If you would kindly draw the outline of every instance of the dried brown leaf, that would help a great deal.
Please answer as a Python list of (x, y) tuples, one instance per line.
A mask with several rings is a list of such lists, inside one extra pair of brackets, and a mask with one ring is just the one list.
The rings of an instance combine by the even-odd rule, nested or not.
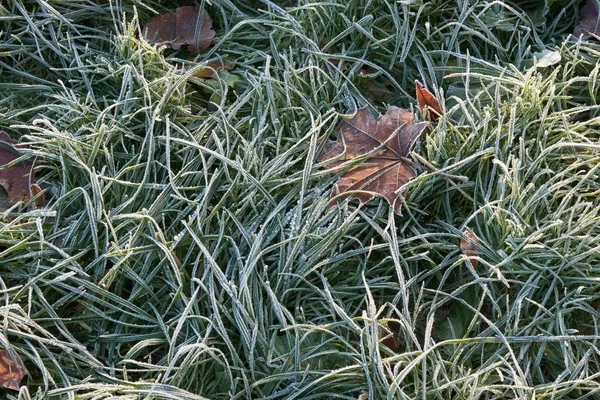
[(439, 103), (435, 96), (428, 90), (418, 81), (415, 81), (416, 85), (416, 93), (418, 105), (423, 115), (427, 115), (428, 119), (435, 123), (442, 114), (441, 108)]
[(6, 350), (0, 348), (0, 386), (10, 389), (19, 390), (21, 380), (25, 376), (25, 372), (24, 368), (18, 365), (9, 355)]
[(577, 38), (582, 35), (586, 36), (592, 34), (596, 35), (600, 35), (599, 11), (595, 4), (593, 0), (588, 0), (584, 7), (582, 7), (581, 11), (581, 20), (579, 24), (574, 28), (574, 34)]
[(41, 192), (42, 194), (42, 190), (40, 186), (34, 183), (32, 183), (29, 188), (30, 194), (31, 195), (25, 195), (24, 200), (24, 201), (28, 201), (32, 198), (34, 198), (34, 202), (35, 206), (39, 208), (43, 208), (45, 205), (45, 199), (43, 195), (44, 194), (40, 195)]
[(463, 254), (468, 257), (471, 264), (475, 269), (478, 263), (477, 257), (478, 253), (476, 246), (479, 241), (479, 239), (469, 227), (465, 227), (463, 231), (463, 237), (460, 243), (460, 247)]
[[(150, 42), (158, 44), (165, 44), (176, 50), (180, 49), (184, 45), (188, 45), (188, 50), (192, 53), (197, 53), (208, 48), (216, 33), (212, 29), (212, 21), (205, 9), (200, 18), (200, 6), (196, 5), (177, 8), (175, 12), (163, 14), (151, 19), (144, 27), (142, 31), (143, 37)], [(198, 24), (200, 24), (197, 36), (196, 33)]]
[(215, 60), (207, 63), (203, 68), (199, 69), (195, 76), (201, 78), (212, 78), (215, 76), (215, 72), (222, 70), (227, 71), (232, 71), (235, 67), (235, 63), (228, 61), (219, 60)]
[[(10, 166), (0, 169), (0, 185), (7, 191), (9, 201), (19, 201), (30, 194), (30, 181), (35, 182), (32, 169), (33, 163), (26, 161), (22, 161)], [(0, 167), (13, 162), (22, 155), (13, 147), (16, 142), (6, 133), (0, 130)]]
[(348, 161), (368, 155), (366, 160), (346, 171), (338, 180), (334, 186), (331, 196), (347, 197), (352, 196), (358, 199), (362, 203), (369, 201), (378, 194), (384, 196), (397, 214), (401, 216), (401, 203), (398, 199), (396, 191), (415, 177), (417, 172), (404, 160), (427, 125), (426, 122), (414, 123), (414, 117), (409, 111), (393, 106), (385, 114), (375, 119), (366, 107), (359, 109), (353, 117), (345, 120), (338, 126), (339, 132), (338, 141), (327, 141), (317, 158), (318, 162), (335, 159), (330, 165), (330, 169), (335, 172), (339, 172), (341, 165)]

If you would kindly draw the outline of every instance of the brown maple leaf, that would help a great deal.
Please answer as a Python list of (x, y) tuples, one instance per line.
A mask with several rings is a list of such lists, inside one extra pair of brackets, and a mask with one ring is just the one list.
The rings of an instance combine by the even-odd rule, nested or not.
[(6, 350), (0, 348), (0, 386), (10, 389), (19, 390), (20, 382), (26, 373), (24, 369), (17, 364), (9, 355)]
[[(6, 132), (0, 130), (0, 185), (6, 190), (9, 201), (18, 201), (22, 199), (28, 201), (30, 194), (37, 195), (42, 190), (34, 183), (35, 179), (33, 173), (33, 163), (29, 161), (21, 161), (13, 164), (7, 167), (2, 167), (12, 163), (22, 155), (13, 147), (17, 142), (12, 139)], [(42, 204), (37, 201), (43, 197), (38, 197), (35, 204), (42, 207)]]
[(212, 21), (205, 9), (200, 17), (200, 6), (192, 6), (178, 7), (174, 13), (166, 13), (153, 18), (145, 25), (142, 31), (143, 38), (153, 43), (167, 45), (176, 50), (180, 49), (182, 45), (187, 45), (190, 52), (197, 53), (204, 50), (209, 47), (215, 33), (212, 29)]
[(343, 164), (358, 157), (367, 156), (365, 160), (345, 172), (338, 180), (334, 186), (331, 196), (340, 198), (352, 196), (358, 199), (362, 203), (369, 201), (378, 194), (384, 196), (397, 214), (401, 216), (401, 203), (398, 199), (396, 191), (416, 176), (416, 171), (406, 161), (406, 157), (412, 149), (416, 141), (427, 125), (427, 122), (415, 123), (413, 115), (408, 111), (394, 106), (390, 107), (386, 114), (375, 119), (365, 106), (357, 111), (353, 117), (342, 121), (338, 128), (339, 130), (338, 141), (327, 141), (318, 156), (316, 161), (321, 162), (335, 158), (336, 160), (330, 164), (330, 169), (337, 173)]
[(574, 31), (574, 35), (578, 37), (582, 35), (586, 36), (594, 34), (595, 35), (599, 35), (600, 31), (599, 10), (592, 0), (588, 0), (588, 1), (581, 10), (581, 20), (579, 24), (575, 27)]
[(428, 119), (435, 123), (442, 113), (439, 102), (433, 94), (422, 85), (419, 81), (415, 81), (416, 85), (416, 92), (417, 102), (422, 114), (427, 116)]

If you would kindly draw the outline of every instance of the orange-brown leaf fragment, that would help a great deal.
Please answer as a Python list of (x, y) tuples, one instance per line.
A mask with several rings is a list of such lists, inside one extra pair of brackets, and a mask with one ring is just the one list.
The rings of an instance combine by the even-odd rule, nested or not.
[(335, 158), (329, 168), (334, 172), (339, 172), (341, 165), (358, 157), (367, 156), (365, 160), (345, 172), (335, 184), (331, 196), (342, 198), (352, 196), (356, 198), (362, 203), (369, 201), (378, 194), (386, 198), (397, 214), (401, 216), (401, 205), (396, 191), (413, 179), (417, 172), (404, 160), (414, 146), (419, 136), (427, 126), (427, 122), (415, 123), (413, 115), (406, 110), (393, 106), (385, 114), (375, 119), (366, 107), (359, 109), (354, 116), (341, 122), (337, 141), (327, 141), (317, 158), (318, 163)]
[[(6, 133), (0, 130), (0, 184), (7, 192), (9, 200), (14, 201), (20, 201), (24, 196), (28, 196), (30, 192), (30, 174), (33, 174), (32, 167), (32, 163), (28, 161), (22, 161), (7, 167), (3, 167), (19, 158), (21, 156), (13, 145), (17, 143)], [(35, 182), (35, 178), (31, 175), (31, 182)]]
[(200, 16), (200, 8), (197, 4), (196, 6), (178, 7), (175, 12), (163, 14), (151, 19), (145, 26), (142, 31), (143, 36), (147, 41), (158, 44), (165, 44), (176, 50), (180, 49), (184, 45), (188, 45), (188, 50), (192, 53), (197, 53), (208, 48), (216, 33), (212, 29), (212, 21), (205, 9)]
[(215, 76), (215, 72), (222, 70), (227, 71), (232, 71), (235, 67), (235, 63), (228, 61), (218, 60), (214, 60), (207, 63), (204, 67), (200, 69), (196, 72), (195, 76), (201, 78), (212, 78)]
[(574, 28), (574, 34), (577, 38), (582, 35), (586, 36), (594, 34), (595, 35), (600, 35), (600, 26), (599, 11), (593, 0), (589, 0), (582, 8), (580, 12), (581, 14), (581, 20), (579, 24)]
[(435, 122), (442, 114), (439, 102), (433, 94), (422, 85), (419, 81), (415, 81), (416, 85), (416, 90), (417, 102), (422, 114), (425, 115), (426, 111), (424, 110), (428, 109), (429, 111), (427, 115), (430, 121)]
[(20, 382), (25, 374), (25, 370), (14, 362), (5, 349), (0, 349), (0, 386), (10, 389), (19, 390)]
[(478, 261), (476, 257), (478, 253), (476, 246), (479, 241), (479, 239), (469, 227), (465, 227), (463, 231), (463, 237), (460, 243), (460, 247), (463, 254), (468, 257), (469, 261), (474, 269), (477, 265)]
[(43, 195), (39, 194), (43, 192), (40, 186), (34, 183), (33, 182), (30, 186), (30, 195), (26, 195), (24, 198), (24, 201), (28, 201), (32, 198), (34, 198), (34, 202), (35, 206), (39, 208), (43, 208), (45, 205), (45, 199)]

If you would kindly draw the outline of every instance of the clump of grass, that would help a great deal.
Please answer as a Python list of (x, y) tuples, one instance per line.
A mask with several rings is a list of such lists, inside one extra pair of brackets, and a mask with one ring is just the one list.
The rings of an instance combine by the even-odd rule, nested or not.
[[(597, 396), (598, 352), (598, 221), (599, 44), (566, 35), (577, 21), (563, 10), (578, 10), (578, 2), (546, 9), (491, 2), (300, 1), (287, 4), (218, 1), (204, 3), (218, 30), (214, 47), (197, 57), (152, 46), (139, 37), (140, 24), (166, 7), (158, 1), (14, 1), (2, 8), (0, 127), (30, 146), (22, 150), (37, 159), (50, 201), (45, 209), (13, 208), (2, 213), (0, 224), (1, 345), (21, 354), (29, 373), (19, 394), (6, 391), (7, 398), (44, 399), (356, 398), (368, 392), (369, 398), (584, 398)], [(408, 187), (401, 218), (379, 200), (360, 207), (350, 200), (328, 209), (329, 191), (335, 178), (314, 164), (322, 141), (334, 135), (340, 116), (368, 103), (374, 113), (391, 104), (414, 109), (413, 80), (423, 80), (444, 101), (445, 115), (420, 142), (414, 160), (429, 165)], [(236, 85), (219, 76), (199, 90), (195, 73), (216, 56), (235, 60)], [(478, 235), (478, 265), (474, 268), (458, 248), (466, 225)], [(557, 51), (562, 60), (549, 68), (536, 67), (534, 61), (544, 50)]]

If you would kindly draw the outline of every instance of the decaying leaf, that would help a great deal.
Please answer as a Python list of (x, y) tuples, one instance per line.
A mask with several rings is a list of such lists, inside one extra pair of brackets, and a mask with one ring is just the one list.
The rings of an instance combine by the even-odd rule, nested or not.
[(433, 94), (422, 85), (419, 81), (415, 81), (416, 85), (416, 93), (418, 105), (420, 110), (423, 115), (427, 115), (428, 119), (433, 122), (436, 122), (438, 118), (442, 115), (442, 113), (439, 102)]
[(9, 355), (5, 349), (0, 348), (0, 386), (10, 389), (19, 390), (20, 383), (26, 372), (23, 367), (19, 366)]
[(593, 0), (588, 0), (584, 7), (582, 7), (581, 12), (581, 20), (579, 24), (574, 28), (574, 35), (577, 37), (583, 35), (585, 36), (594, 34), (595, 35), (600, 35), (600, 26), (599, 11), (595, 4)]
[(479, 241), (479, 239), (469, 227), (465, 227), (463, 231), (463, 238), (461, 239), (460, 246), (462, 253), (468, 257), (471, 264), (474, 269), (477, 265), (479, 261), (475, 258), (478, 254), (476, 247), (476, 245)]
[(427, 125), (427, 122), (415, 123), (413, 115), (407, 110), (392, 106), (386, 114), (375, 119), (366, 107), (359, 109), (353, 117), (345, 120), (338, 126), (339, 132), (338, 141), (327, 141), (317, 158), (318, 163), (336, 158), (330, 165), (330, 169), (335, 172), (339, 172), (343, 164), (358, 157), (367, 156), (365, 160), (345, 172), (338, 180), (334, 186), (331, 196), (341, 198), (351, 196), (356, 198), (363, 203), (369, 201), (378, 194), (384, 196), (397, 214), (401, 216), (401, 203), (398, 199), (396, 191), (415, 177), (417, 172), (404, 160)]
[(145, 26), (142, 31), (144, 39), (157, 44), (165, 44), (176, 50), (182, 46), (187, 44), (189, 52), (196, 53), (204, 50), (209, 47), (215, 33), (212, 29), (212, 21), (205, 9), (200, 17), (200, 6), (192, 6), (178, 7), (174, 13), (167, 13), (156, 17), (150, 20)]
[(244, 91), (247, 86), (247, 82), (241, 75), (228, 72), (235, 68), (235, 64), (230, 61), (215, 60), (210, 61), (197, 71), (189, 80), (191, 86), (199, 96), (194, 96), (191, 102), (191, 111), (194, 115), (202, 111), (200, 110), (216, 111)]
[(232, 71), (235, 67), (235, 63), (230, 61), (218, 60), (214, 60), (209, 62), (194, 75), (195, 76), (201, 78), (213, 78), (216, 72), (222, 71)]
[[(30, 186), (30, 193), (31, 197), (34, 197), (34, 202), (37, 207), (41, 208), (45, 206), (45, 199), (43, 195), (38, 196), (42, 191), (41, 187), (38, 185), (34, 183), (33, 182)], [(26, 201), (26, 202), (30, 200), (30, 196), (26, 195), (23, 200)]]
[[(39, 187), (33, 184), (35, 180), (32, 167), (33, 163), (26, 161), (21, 161), (7, 167), (0, 169), (0, 185), (6, 190), (9, 201), (18, 201), (23, 199), (28, 200), (30, 195), (35, 195), (40, 192)], [(16, 142), (6, 133), (0, 130), (0, 167), (13, 162), (22, 155), (13, 147)]]
[(384, 323), (384, 326), (379, 326), (379, 335), (384, 337), (381, 341), (382, 344), (395, 353), (398, 349), (403, 340), (400, 336), (401, 329), (396, 322), (392, 321), (388, 321)]

